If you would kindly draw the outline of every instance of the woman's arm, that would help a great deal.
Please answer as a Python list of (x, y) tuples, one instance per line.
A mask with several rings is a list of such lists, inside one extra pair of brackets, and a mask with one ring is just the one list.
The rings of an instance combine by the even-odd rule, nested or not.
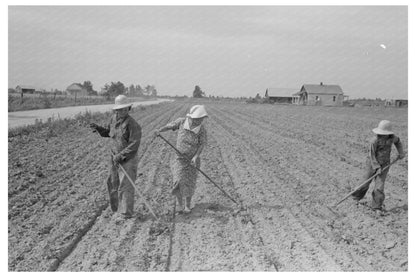
[(173, 127), (171, 125), (167, 125), (165, 126), (164, 126), (157, 130), (159, 132), (164, 132), (169, 130), (173, 130)]
[(178, 129), (179, 129), (180, 125), (184, 120), (184, 118), (178, 118), (178, 119), (172, 122), (171, 122), (164, 126), (160, 128), (155, 130), (154, 135), (157, 136), (162, 132), (164, 132), (170, 130), (174, 131)]

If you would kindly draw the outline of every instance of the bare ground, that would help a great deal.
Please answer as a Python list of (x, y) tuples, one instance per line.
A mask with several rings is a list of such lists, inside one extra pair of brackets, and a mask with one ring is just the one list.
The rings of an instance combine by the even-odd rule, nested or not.
[[(244, 207), (242, 211), (201, 175), (193, 201), (194, 207), (190, 215), (176, 214), (169, 184), (171, 179), (169, 163), (174, 154), (173, 150), (160, 139), (152, 141), (151, 134), (153, 130), (186, 113), (193, 103), (173, 103), (149, 107), (133, 114), (144, 130), (139, 153), (139, 176), (136, 182), (160, 217), (159, 221), (153, 219), (136, 194), (136, 218), (117, 223), (108, 205), (105, 181), (108, 141), (91, 132), (84, 126), (73, 126), (62, 134), (46, 139), (46, 133), (9, 139), (9, 271), (281, 271), (408, 271), (407, 157), (391, 168), (386, 185), (386, 216), (378, 216), (368, 208), (370, 193), (358, 207), (349, 198), (336, 209), (330, 207), (360, 182), (369, 138), (372, 130), (381, 119), (391, 119), (407, 151), (407, 109), (335, 108), (207, 103), (209, 136), (208, 145), (202, 156), (202, 169)], [(176, 140), (176, 133), (163, 133), (172, 143)]]

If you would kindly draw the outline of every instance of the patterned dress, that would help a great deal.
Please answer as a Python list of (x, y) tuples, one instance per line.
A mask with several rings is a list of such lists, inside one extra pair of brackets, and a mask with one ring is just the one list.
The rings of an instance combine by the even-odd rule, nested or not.
[[(193, 158), (200, 146), (205, 146), (207, 142), (207, 133), (204, 124), (200, 124), (200, 128), (196, 128), (192, 130), (187, 129), (187, 118), (178, 118), (178, 119), (166, 125), (174, 131), (178, 129), (178, 133), (176, 147), (183, 155), (176, 154), (171, 161), (171, 169), (173, 177), (173, 183), (172, 194), (178, 196), (189, 197), (193, 196), (195, 190), (198, 171), (194, 167), (190, 165), (189, 161)], [(198, 158), (196, 162), (196, 167), (200, 169), (200, 158)]]

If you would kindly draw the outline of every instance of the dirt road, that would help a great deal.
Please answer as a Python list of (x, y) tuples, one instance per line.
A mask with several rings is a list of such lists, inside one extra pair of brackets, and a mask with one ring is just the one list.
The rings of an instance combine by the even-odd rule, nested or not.
[[(55, 118), (53, 119), (62, 118), (60, 119), (68, 118), (72, 118), (76, 115), (80, 113), (91, 112), (106, 112), (110, 110), (115, 105), (111, 104), (107, 104), (105, 105), (74, 106), (59, 108), (33, 110), (13, 112), (8, 112), (8, 129), (32, 124), (33, 124), (38, 120), (46, 121), (49, 118)], [(145, 106), (157, 104), (163, 102), (172, 101), (168, 99), (159, 99), (157, 100), (151, 100), (147, 101), (133, 102), (133, 107), (140, 106)]]
[[(363, 205), (356, 206), (350, 198), (334, 210), (327, 207), (350, 191), (361, 180), (368, 141), (371, 137), (371, 130), (382, 119), (390, 119), (407, 152), (407, 109), (335, 108), (207, 103), (208, 119), (208, 145), (202, 155), (202, 170), (218, 183), (234, 198), (243, 203), (246, 210), (238, 212), (237, 207), (201, 175), (193, 201), (194, 207), (190, 215), (175, 215), (175, 204), (169, 192), (171, 178), (169, 163), (175, 152), (159, 138), (151, 142), (152, 130), (186, 114), (193, 103), (174, 103), (151, 106), (133, 115), (143, 127), (143, 137), (139, 152), (140, 162), (137, 183), (161, 218), (156, 222), (136, 197), (136, 218), (117, 224), (108, 206), (106, 190), (103, 182), (106, 176), (107, 141), (78, 126), (68, 129), (66, 133), (46, 141), (42, 134), (9, 140), (9, 271), (16, 271), (324, 271), (407, 271), (408, 265), (407, 157), (392, 168), (386, 183), (386, 216), (378, 216), (365, 205), (370, 199), (368, 194)], [(168, 132), (165, 137), (174, 142), (177, 134)]]

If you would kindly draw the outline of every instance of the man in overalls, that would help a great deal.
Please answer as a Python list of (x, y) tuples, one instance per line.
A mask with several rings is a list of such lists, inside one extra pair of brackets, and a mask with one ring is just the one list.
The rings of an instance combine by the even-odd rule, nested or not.
[(112, 138), (112, 142), (109, 165), (109, 175), (107, 179), (107, 185), (110, 197), (111, 210), (120, 214), (122, 219), (127, 219), (133, 217), (134, 199), (134, 188), (118, 165), (122, 166), (133, 181), (134, 182), (136, 178), (138, 163), (138, 150), (141, 138), (141, 127), (129, 114), (132, 104), (128, 102), (127, 96), (120, 95), (115, 98), (115, 105), (113, 108), (114, 114), (106, 127), (99, 126), (93, 122), (90, 126), (94, 132), (98, 132), (103, 137), (108, 137)]

